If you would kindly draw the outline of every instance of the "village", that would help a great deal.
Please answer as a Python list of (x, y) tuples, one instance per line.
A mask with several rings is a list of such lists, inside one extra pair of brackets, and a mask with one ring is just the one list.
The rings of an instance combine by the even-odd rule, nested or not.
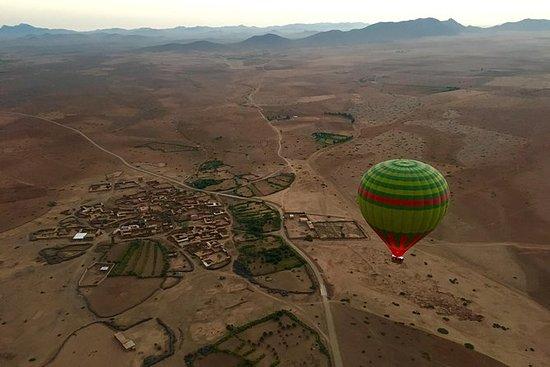
[(176, 188), (170, 184), (148, 181), (140, 184), (136, 181), (122, 181), (114, 183), (95, 183), (90, 186), (89, 192), (96, 192), (98, 187), (120, 189), (134, 189), (133, 192), (103, 201), (80, 205), (78, 209), (64, 211), (67, 217), (59, 221), (56, 227), (39, 229), (28, 236), (31, 241), (44, 240), (68, 240), (79, 243), (91, 241), (103, 234), (109, 235), (111, 243), (164, 235), (175, 245), (195, 257), (206, 268), (219, 268), (231, 262), (231, 257), (225, 246), (230, 234), (231, 219), (222, 204), (207, 194), (188, 191)]
[[(62, 211), (56, 226), (39, 229), (29, 235), (29, 240), (53, 242), (53, 246), (42, 250), (43, 261), (54, 264), (82, 255), (92, 246), (100, 256), (86, 266), (77, 283), (80, 294), (85, 298), (90, 310), (100, 317), (110, 317), (143, 301), (139, 294), (153, 294), (158, 287), (148, 281), (158, 279), (164, 284), (175, 284), (194, 268), (194, 262), (205, 269), (218, 269), (233, 263), (233, 271), (266, 290), (286, 296), (293, 294), (303, 295), (315, 292), (315, 285), (304, 262), (292, 249), (283, 238), (273, 233), (284, 230), (289, 238), (306, 239), (359, 239), (367, 237), (361, 227), (354, 221), (346, 218), (325, 216), (302, 212), (285, 212), (282, 221), (277, 212), (264, 203), (249, 201), (228, 201), (223, 203), (210, 194), (178, 188), (171, 184), (138, 178), (129, 180), (114, 180), (89, 184), (89, 197), (82, 201), (79, 206)], [(116, 331), (113, 338), (126, 351), (135, 350), (137, 341), (122, 331)], [(141, 289), (134, 295), (126, 295), (126, 290), (132, 288)], [(234, 262), (228, 247), (229, 242), (236, 250)], [(233, 238), (233, 233), (238, 233), (238, 238)]]

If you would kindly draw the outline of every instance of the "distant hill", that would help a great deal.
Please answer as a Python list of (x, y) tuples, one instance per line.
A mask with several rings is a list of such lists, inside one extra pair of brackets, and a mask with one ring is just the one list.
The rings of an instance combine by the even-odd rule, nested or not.
[(270, 50), (292, 46), (293, 41), (289, 39), (273, 34), (266, 34), (259, 36), (253, 36), (243, 41), (235, 43), (227, 44), (216, 43), (207, 41), (198, 41), (187, 43), (172, 43), (142, 48), (140, 51), (149, 52), (170, 52), (183, 53), (196, 51), (205, 52), (216, 52), (232, 50), (238, 51), (243, 49)]
[(3, 25), (5, 26), (0, 27), (0, 38), (9, 39), (36, 35), (53, 34), (74, 34), (78, 32), (70, 30), (62, 29), (56, 29), (40, 28), (27, 24), (22, 23), (14, 26)]
[(529, 32), (538, 31), (550, 31), (550, 20), (538, 19), (526, 19), (521, 21), (504, 23), (504, 24), (489, 28), (490, 30), (497, 31), (531, 31)]
[(150, 44), (150, 38), (139, 36), (126, 36), (106, 33), (88, 34), (73, 32), (65, 34), (54, 34), (48, 33), (31, 35), (27, 35), (23, 37), (11, 38), (6, 37), (0, 40), (0, 51), (7, 50), (22, 52), (29, 54), (51, 54), (94, 51), (123, 51), (141, 48)]
[(326, 46), (340, 44), (351, 44), (375, 42), (385, 42), (410, 39), (431, 36), (449, 36), (456, 35), (464, 31), (465, 27), (452, 19), (443, 22), (433, 18), (423, 18), (414, 20), (398, 22), (384, 22), (373, 24), (362, 29), (352, 30), (346, 32), (336, 31), (322, 32), (306, 38), (300, 41), (305, 45)]
[(223, 44), (206, 41), (196, 41), (189, 43), (172, 43), (155, 46), (146, 47), (141, 49), (142, 51), (151, 52), (188, 52), (195, 51), (210, 52), (221, 51), (225, 50), (229, 47)]
[(242, 48), (267, 49), (286, 47), (290, 46), (293, 42), (291, 40), (274, 34), (266, 34), (264, 35), (251, 37), (239, 43), (235, 44), (235, 46)]

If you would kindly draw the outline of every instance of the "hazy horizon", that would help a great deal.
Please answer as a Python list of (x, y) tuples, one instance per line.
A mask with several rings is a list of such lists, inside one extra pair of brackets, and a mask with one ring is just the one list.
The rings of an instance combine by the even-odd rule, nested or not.
[(35, 0), (22, 0), (15, 4), (0, 4), (0, 24), (11, 25), (26, 23), (39, 27), (72, 29), (81, 31), (108, 28), (169, 28), (179, 26), (233, 26), (240, 25), (264, 27), (300, 23), (324, 23), (354, 22), (375, 23), (385, 21), (398, 21), (431, 17), (442, 20), (452, 18), (465, 25), (486, 27), (527, 18), (550, 18), (550, 2), (542, 0), (526, 0), (522, 2), (506, 3), (494, 0), (483, 1), (465, 0), (461, 2), (428, 0), (412, 2), (403, 0), (397, 0), (389, 4), (380, 4), (373, 1), (343, 0), (339, 2), (305, 0), (298, 2), (287, 0), (270, 3), (242, 0), (229, 3), (218, 0), (206, 0), (199, 3), (186, 1), (162, 0), (153, 3), (141, 0), (126, 0), (110, 1), (104, 0), (75, 2), (67, 0), (53, 0), (46, 3)]

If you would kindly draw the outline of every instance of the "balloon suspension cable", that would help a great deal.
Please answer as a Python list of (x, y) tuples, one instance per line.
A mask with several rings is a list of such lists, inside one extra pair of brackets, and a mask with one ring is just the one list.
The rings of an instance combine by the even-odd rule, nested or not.
[(403, 264), (404, 258), (403, 256), (398, 256), (392, 255), (391, 261), (394, 263), (401, 264), (402, 262)]

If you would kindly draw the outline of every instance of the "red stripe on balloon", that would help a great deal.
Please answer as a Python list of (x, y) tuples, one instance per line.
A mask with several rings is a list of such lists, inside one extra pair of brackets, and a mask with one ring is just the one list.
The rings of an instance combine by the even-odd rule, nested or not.
[(445, 202), (449, 199), (449, 194), (447, 191), (438, 197), (433, 198), (421, 199), (404, 199), (385, 197), (370, 192), (366, 189), (360, 187), (358, 191), (359, 195), (365, 199), (369, 200), (383, 204), (389, 205), (411, 207), (415, 207), (434, 206), (439, 205)]

